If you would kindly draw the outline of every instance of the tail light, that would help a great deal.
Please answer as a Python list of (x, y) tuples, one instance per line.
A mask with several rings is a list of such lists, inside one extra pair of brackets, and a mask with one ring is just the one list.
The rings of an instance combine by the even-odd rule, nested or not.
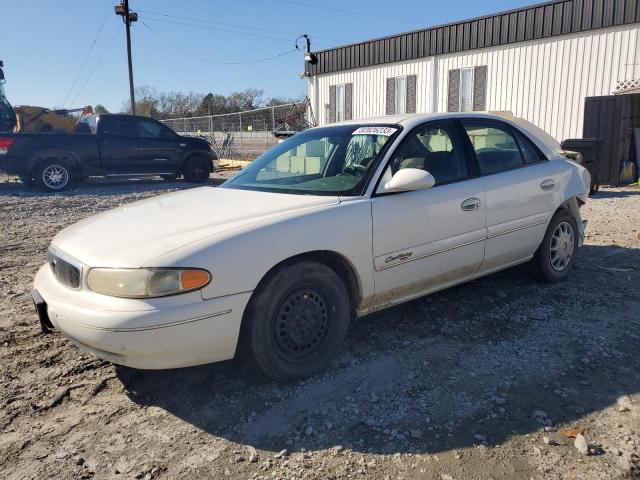
[(14, 142), (15, 141), (11, 138), (5, 137), (0, 137), (0, 154), (6, 154)]

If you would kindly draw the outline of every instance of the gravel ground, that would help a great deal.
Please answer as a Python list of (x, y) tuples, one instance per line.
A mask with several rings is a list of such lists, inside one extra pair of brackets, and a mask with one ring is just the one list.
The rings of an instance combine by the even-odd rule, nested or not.
[[(2, 478), (176, 478), (285, 479), (310, 478), (432, 479), (494, 478), (574, 479), (640, 478), (640, 188), (604, 189), (581, 210), (589, 221), (587, 238), (571, 280), (555, 286), (534, 281), (525, 265), (353, 321), (344, 349), (326, 373), (293, 385), (277, 385), (232, 362), (180, 370), (149, 372), (117, 367), (81, 353), (60, 335), (40, 335), (29, 294), (33, 275), (44, 261), (48, 243), (58, 230), (87, 216), (135, 200), (191, 186), (181, 182), (145, 181), (129, 182), (91, 182), (59, 195), (43, 194), (10, 182), (0, 182), (0, 467)], [(584, 431), (577, 441), (564, 435), (567, 428)]]

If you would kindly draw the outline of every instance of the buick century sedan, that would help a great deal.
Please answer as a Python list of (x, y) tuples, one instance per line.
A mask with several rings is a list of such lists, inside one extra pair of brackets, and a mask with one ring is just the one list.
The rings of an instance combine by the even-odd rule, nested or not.
[(112, 362), (141, 369), (184, 367), (230, 359), (241, 353), (272, 378), (285, 381), (310, 376), (326, 367), (339, 350), (351, 319), (529, 261), (542, 279), (553, 282), (564, 279), (570, 272), (585, 231), (579, 208), (586, 202), (591, 178), (584, 168), (562, 156), (548, 136), (523, 122), (482, 114), (458, 114), (405, 115), (346, 122), (304, 131), (273, 147), (218, 188), (207, 186), (158, 196), (95, 215), (63, 230), (53, 240), (48, 251), (48, 262), (38, 271), (32, 293), (43, 329), (60, 331), (82, 350)]

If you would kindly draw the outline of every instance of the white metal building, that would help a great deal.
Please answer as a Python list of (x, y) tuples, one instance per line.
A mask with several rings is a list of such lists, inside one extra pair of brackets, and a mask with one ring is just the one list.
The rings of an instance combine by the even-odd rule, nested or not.
[(532, 122), (559, 140), (582, 137), (585, 96), (611, 95), (620, 86), (637, 83), (640, 76), (640, 0), (562, 0), (383, 38), (316, 52), (316, 62), (305, 64), (308, 94), (317, 123), (321, 125), (344, 119), (373, 117), (397, 113), (459, 111), (507, 111)]

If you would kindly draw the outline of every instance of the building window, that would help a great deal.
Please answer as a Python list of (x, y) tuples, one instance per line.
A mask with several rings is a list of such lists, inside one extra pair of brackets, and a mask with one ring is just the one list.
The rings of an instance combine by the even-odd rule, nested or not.
[(345, 121), (345, 85), (336, 85), (336, 122)]
[(402, 114), (406, 113), (406, 107), (407, 89), (406, 87), (407, 77), (395, 77), (395, 114)]
[(447, 111), (454, 112), (460, 112), (483, 111), (487, 110), (487, 97), (488, 67), (484, 64), (479, 66), (456, 69), (449, 70), (449, 81), (447, 101)]
[(473, 111), (473, 68), (465, 68), (460, 70), (460, 98), (459, 103), (461, 112), (469, 112)]

